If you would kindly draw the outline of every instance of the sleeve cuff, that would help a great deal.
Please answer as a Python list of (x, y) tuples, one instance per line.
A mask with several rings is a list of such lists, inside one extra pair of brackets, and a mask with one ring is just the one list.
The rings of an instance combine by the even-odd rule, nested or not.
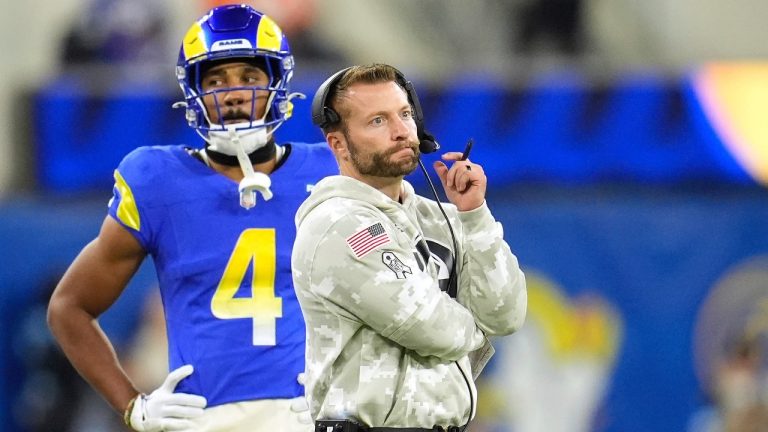
[(458, 214), (459, 219), (464, 227), (466, 232), (472, 232), (477, 228), (481, 228), (490, 226), (496, 222), (486, 203), (485, 199), (482, 204), (478, 208), (467, 211), (459, 211)]

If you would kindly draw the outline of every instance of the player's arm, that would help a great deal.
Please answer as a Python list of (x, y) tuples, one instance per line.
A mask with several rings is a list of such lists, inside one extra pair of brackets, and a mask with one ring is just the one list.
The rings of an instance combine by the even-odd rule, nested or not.
[[(347, 319), (358, 320), (387, 338), (424, 356), (435, 356), (447, 361), (456, 360), (481, 346), (484, 339), (470, 312), (439, 289), (437, 280), (420, 268), (414, 257), (414, 248), (410, 243), (399, 244), (391, 232), (392, 241), (360, 258), (355, 256), (345, 239), (361, 226), (355, 217), (349, 216), (336, 221), (326, 237), (317, 246), (311, 245), (306, 249), (301, 243), (301, 232), (297, 238), (298, 259), (305, 260), (301, 267), (309, 266), (310, 289), (313, 294), (322, 298), (326, 304), (332, 304), (332, 311)], [(370, 226), (380, 221), (371, 218)], [(306, 232), (312, 232), (315, 228), (307, 227)], [(399, 268), (395, 260), (404, 266)]]
[(51, 297), (48, 309), (48, 324), (53, 334), (67, 357), (78, 371), (107, 401), (121, 415), (129, 402), (138, 392), (121, 367), (113, 347), (97, 322), (97, 318), (115, 302), (139, 267), (146, 253), (137, 240), (111, 217), (107, 215), (97, 237), (83, 249), (67, 270)]

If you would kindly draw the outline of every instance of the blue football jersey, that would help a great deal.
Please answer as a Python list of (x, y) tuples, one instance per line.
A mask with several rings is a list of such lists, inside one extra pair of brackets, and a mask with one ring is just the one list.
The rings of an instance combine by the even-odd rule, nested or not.
[(303, 389), (297, 382), (297, 375), (304, 371), (305, 327), (302, 314), (293, 289), (290, 263), (295, 234), (294, 215), (314, 184), (324, 177), (339, 173), (336, 161), (326, 144), (292, 143), (290, 152), (282, 165), (271, 175), (273, 198), (265, 202), (259, 194), (256, 206), (250, 210), (240, 207), (237, 183), (209, 168), (189, 154), (183, 146), (159, 146), (138, 148), (126, 156), (115, 171), (114, 195), (108, 213), (134, 235), (154, 260), (167, 322), (170, 371), (188, 363), (194, 366), (195, 372), (179, 384), (176, 391), (201, 395), (207, 398), (209, 406), (254, 399), (292, 398), (303, 394)]

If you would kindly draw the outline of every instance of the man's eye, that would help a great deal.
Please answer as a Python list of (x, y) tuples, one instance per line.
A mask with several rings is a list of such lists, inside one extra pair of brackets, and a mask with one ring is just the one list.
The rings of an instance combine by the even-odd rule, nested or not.
[(378, 125), (382, 124), (384, 120), (383, 119), (382, 117), (376, 117), (371, 120), (371, 124)]
[(244, 79), (245, 83), (252, 86), (267, 86), (269, 80), (265, 77), (257, 75), (252, 75), (254, 76), (246, 76)]
[(223, 81), (219, 79), (210, 79), (206, 81), (205, 81), (204, 85), (209, 88), (219, 87), (223, 85)]
[(413, 112), (411, 110), (407, 110), (403, 112), (402, 117), (408, 119), (413, 117)]

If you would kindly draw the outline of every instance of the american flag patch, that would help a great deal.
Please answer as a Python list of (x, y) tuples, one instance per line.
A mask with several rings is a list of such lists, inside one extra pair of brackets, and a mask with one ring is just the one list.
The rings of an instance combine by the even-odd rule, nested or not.
[(346, 239), (348, 245), (358, 259), (361, 258), (373, 250), (382, 245), (389, 243), (390, 239), (383, 227), (381, 223), (377, 223), (357, 232)]

